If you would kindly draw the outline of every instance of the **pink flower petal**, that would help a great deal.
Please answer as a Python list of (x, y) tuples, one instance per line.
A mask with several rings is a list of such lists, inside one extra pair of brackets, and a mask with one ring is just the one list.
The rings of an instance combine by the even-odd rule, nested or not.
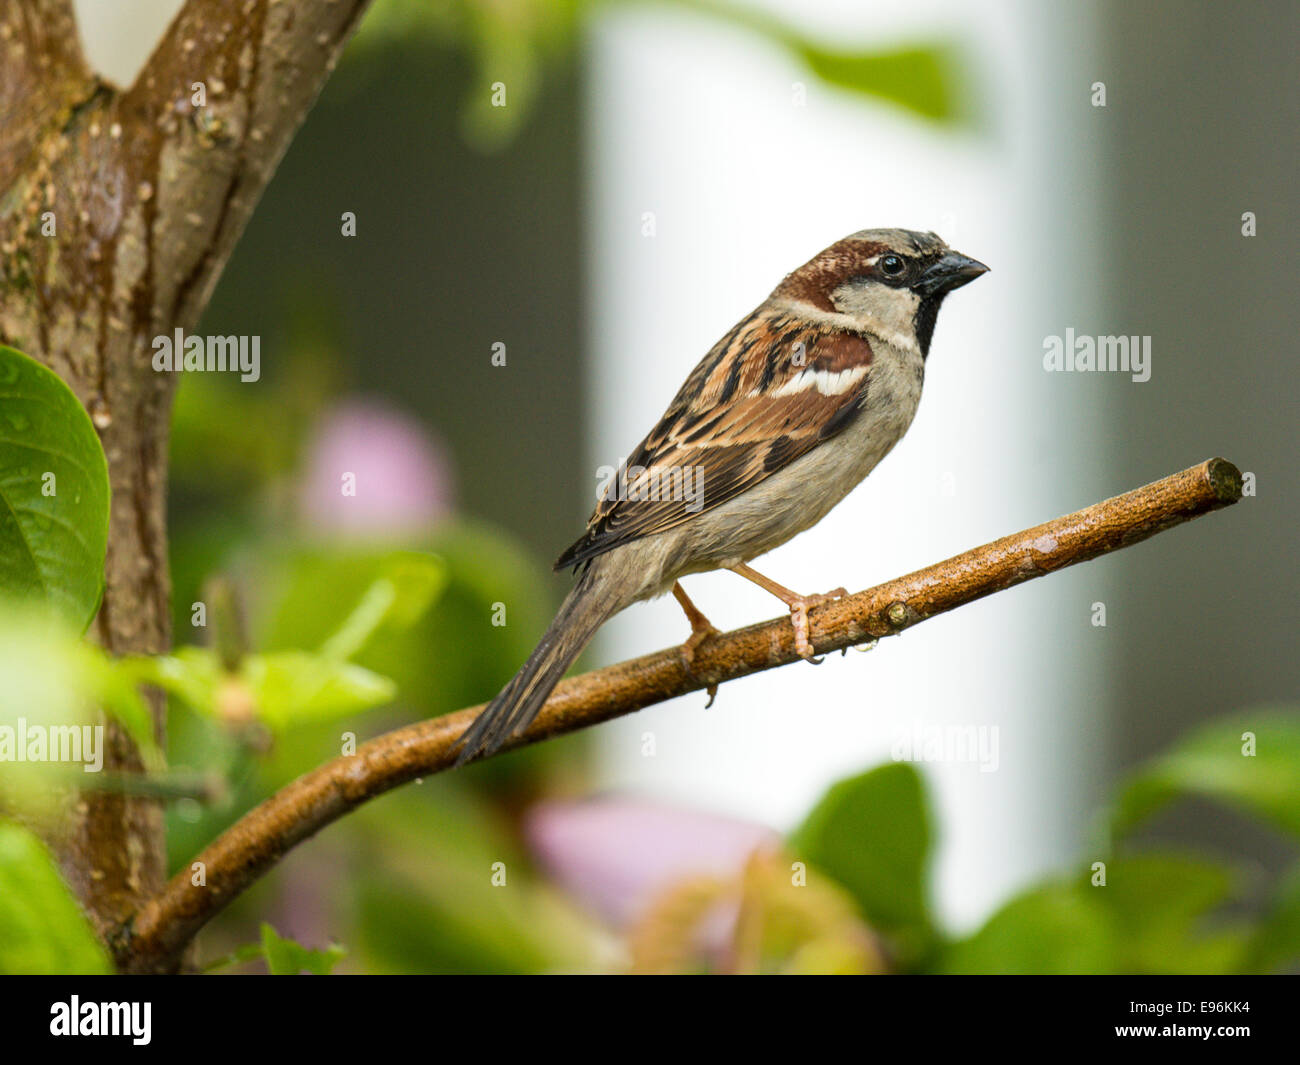
[[(446, 455), (419, 421), (376, 400), (351, 400), (324, 415), (310, 443), (300, 488), (301, 513), (313, 532), (329, 535), (343, 534), (400, 539), (425, 530), (449, 512), (453, 505), (453, 475)], [(356, 494), (344, 494), (345, 478), (350, 473)]]
[(525, 822), (525, 834), (540, 863), (561, 886), (608, 921), (620, 927), (635, 921), (659, 892), (676, 881), (695, 875), (737, 876), (754, 849), (779, 844), (779, 836), (765, 826), (649, 800), (613, 797), (581, 801), (548, 801), (531, 808)]

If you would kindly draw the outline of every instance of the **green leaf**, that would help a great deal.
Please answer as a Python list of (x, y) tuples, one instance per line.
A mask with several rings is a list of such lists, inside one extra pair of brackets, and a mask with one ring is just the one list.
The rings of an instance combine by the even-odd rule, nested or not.
[[(485, 151), (501, 148), (510, 142), (537, 101), (545, 68), (570, 52), (577, 34), (578, 14), (604, 0), (513, 0), (508, 4), (486, 4), (465, 0), (431, 5), (427, 0), (380, 0), (372, 5), (349, 49), (353, 54), (370, 55), (369, 70), (381, 66), (383, 49), (396, 45), (409, 47), (413, 41), (432, 41), (474, 58), (476, 70), (462, 107), (460, 128), (466, 141)], [(492, 106), (487, 87), (499, 82), (508, 86), (508, 106)]]
[(1017, 974), (1050, 975), (1113, 973), (1118, 971), (1118, 944), (1112, 921), (1100, 896), (1086, 894), (1073, 883), (1055, 882), (1033, 889), (1007, 903), (975, 934), (948, 947), (938, 962), (938, 971), (947, 974)]
[(1080, 892), (1095, 891), (1113, 920), (1122, 972), (1169, 974), (1197, 974), (1237, 972), (1245, 946), (1242, 929), (1222, 923), (1217, 929), (1208, 927), (1207, 915), (1233, 896), (1237, 877), (1232, 869), (1217, 862), (1182, 855), (1149, 853), (1114, 856), (1106, 862), (1107, 884), (1101, 887), (1080, 886)]
[(1257, 927), (1247, 949), (1243, 970), (1249, 972), (1274, 972), (1289, 966), (1292, 971), (1300, 967), (1300, 864), (1296, 864), (1278, 886), (1270, 906)]
[(1111, 819), (1115, 834), (1126, 834), (1148, 817), (1175, 799), (1196, 796), (1213, 800), (1269, 821), (1293, 835), (1300, 836), (1300, 714), (1295, 707), (1274, 706), (1255, 709), (1214, 721), (1182, 739), (1176, 746), (1138, 771), (1119, 795)]
[(975, 934), (947, 946), (936, 963), (939, 972), (970, 974), (1203, 974), (1239, 972), (1247, 941), (1245, 927), (1220, 920), (1215, 925), (1212, 912), (1234, 896), (1235, 871), (1205, 859), (1171, 854), (1117, 855), (1105, 861), (1106, 884), (1094, 884), (1090, 877), (1051, 880), (1026, 891), (1003, 906)]
[(755, 7), (737, 5), (726, 0), (678, 0), (683, 6), (706, 13), (728, 23), (749, 29), (799, 58), (813, 74), (830, 85), (889, 102), (931, 120), (949, 123), (963, 122), (973, 117), (961, 104), (973, 95), (961, 84), (965, 81), (957, 49), (945, 43), (910, 44), (882, 51), (851, 50), (823, 45), (804, 36), (790, 24)]
[(223, 677), (222, 667), (215, 652), (204, 648), (185, 646), (168, 655), (126, 657), (118, 661), (117, 668), (131, 683), (150, 684), (171, 694), (196, 711), (207, 716), (217, 716), (217, 693)]
[(271, 975), (297, 975), (303, 973), (318, 975), (329, 975), (331, 970), (346, 954), (346, 950), (337, 944), (332, 944), (324, 950), (307, 949), (290, 939), (279, 936), (270, 924), (264, 922), (261, 926), (262, 952)]
[[(485, 523), (448, 520), (418, 544), (415, 555), (382, 544), (280, 541), (271, 549), (260, 551), (245, 580), (258, 589), (248, 627), (252, 645), (267, 652), (325, 646), (350, 625), (349, 619), (376, 583), (392, 577), (405, 558), (432, 559), (447, 575), (428, 608), (407, 628), (401, 626), (416, 610), (404, 615), (401, 591), (388, 620), (351, 658), (354, 663), (395, 682), (401, 702), (393, 711), (410, 719), (430, 717), (482, 701), (498, 691), (529, 654), (555, 609), (544, 593), (547, 570), (510, 539)], [(339, 728), (333, 720), (313, 729), (306, 725), (295, 731), (294, 743), (279, 743), (258, 764), (259, 778), (272, 789), (316, 767), (326, 753), (337, 753)], [(531, 748), (483, 764), (476, 775), (488, 787), (498, 772), (517, 780), (522, 767), (546, 765), (565, 755), (562, 743)], [(509, 624), (499, 624), (499, 604), (506, 604)], [(430, 648), (437, 648), (435, 668), (430, 668)]]
[(14, 597), (46, 601), (83, 632), (96, 614), (102, 593), (109, 518), (109, 481), (105, 456), (90, 418), (72, 391), (55, 373), (15, 349), (0, 346), (0, 591)]
[(238, 674), (225, 673), (214, 650), (185, 646), (172, 655), (129, 659), (123, 666), (137, 681), (155, 684), (179, 698), (198, 713), (221, 720), (237, 720), (247, 712), (274, 730), (282, 731), (292, 726), (322, 722), (389, 702), (396, 696), (396, 685), (390, 680), (355, 664), (302, 651), (284, 651), (243, 657)]
[(259, 576), (272, 610), (271, 618), (261, 618), (255, 628), (261, 645), (271, 650), (319, 646), (322, 653), (335, 657), (356, 657), (371, 648), (368, 641), (381, 629), (388, 635), (402, 632), (419, 622), (440, 599), (448, 584), (448, 564), (436, 553), (363, 546), (323, 546), (311, 543), (264, 556), (268, 570)]
[(392, 701), (398, 689), (392, 680), (345, 660), (362, 649), (378, 630), (402, 631), (422, 616), (447, 583), (445, 567), (435, 556), (411, 551), (393, 551), (380, 557), (377, 577), (370, 581), (354, 609), (322, 644), (319, 653), (289, 650), (243, 656), (236, 674), (225, 671), (216, 650), (185, 646), (172, 655), (125, 659), (120, 669), (135, 681), (155, 684), (175, 695), (201, 714), (225, 720), (249, 712), (273, 729), (325, 722)]
[(807, 41), (796, 41), (791, 45), (812, 72), (828, 84), (888, 101), (929, 119), (944, 122), (953, 122), (965, 117), (960, 110), (954, 84), (957, 61), (955, 54), (943, 47), (908, 47), (882, 53), (854, 53), (824, 48)]
[(230, 953), (203, 964), (202, 971), (207, 973), (257, 960), (264, 960), (266, 956), (263, 944), (259, 942), (240, 946)]
[(394, 682), (359, 666), (302, 652), (277, 652), (272, 654), (247, 656), (240, 674), (252, 695), (258, 717), (271, 728), (280, 730), (297, 725), (329, 720), (392, 701), (398, 691)]
[(141, 695), (133, 678), (118, 667), (119, 661), (112, 658), (100, 648), (82, 643), (75, 648), (76, 658), (85, 678), (88, 689), (95, 694), (96, 701), (124, 728), (136, 746), (148, 771), (161, 773), (165, 768), (165, 760), (156, 738), (152, 713)]
[[(93, 788), (99, 779), (83, 774), (101, 768), (107, 734), (100, 713), (102, 707), (124, 725), (136, 743), (148, 770), (162, 769), (163, 759), (154, 737), (152, 719), (139, 694), (116, 675), (114, 666), (103, 650), (86, 642), (51, 606), (28, 601), (14, 603), (0, 597), (0, 784), (10, 811), (22, 811), (24, 821), (55, 812), (69, 776)], [(18, 762), (17, 748), (38, 735), (45, 737), (47, 749)]]
[[(351, 657), (355, 662), (396, 681), (404, 703), (422, 716), (431, 716), (478, 702), (494, 694), (527, 656), (553, 612), (542, 592), (545, 571), (500, 533), (485, 525), (449, 521), (440, 526), (427, 545), (430, 555), (356, 545), (327, 548), (317, 544), (285, 544), (281, 550), (263, 554), (255, 578), (261, 590), (261, 611), (251, 619), (254, 644), (267, 650), (329, 646), (353, 623), (349, 620), (375, 584), (394, 577), (407, 559), (429, 559), (445, 573), (428, 608), (407, 627), (416, 612), (418, 580), (398, 580), (399, 595), (378, 637), (372, 637)], [(508, 604), (508, 625), (493, 624), (496, 602)], [(437, 669), (428, 668), (428, 648), (439, 648)]]
[(412, 551), (396, 551), (381, 560), (379, 574), (366, 590), (357, 606), (339, 628), (321, 646), (320, 653), (327, 657), (342, 659), (350, 658), (362, 649), (376, 631), (385, 626), (397, 631), (409, 628), (423, 616), (447, 584), (446, 567), (436, 556)]
[(931, 944), (934, 933), (928, 909), (928, 867), (931, 836), (931, 820), (921, 779), (912, 765), (896, 762), (834, 784), (788, 841), (792, 854), (834, 878), (853, 895), (871, 926), (896, 938), (899, 956), (913, 959)]
[(112, 966), (75, 899), (64, 884), (46, 847), (30, 830), (10, 822), (0, 821), (0, 975), (111, 974)]

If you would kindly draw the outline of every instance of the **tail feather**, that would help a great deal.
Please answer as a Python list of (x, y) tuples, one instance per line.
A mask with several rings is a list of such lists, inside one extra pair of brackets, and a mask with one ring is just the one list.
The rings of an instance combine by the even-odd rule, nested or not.
[(460, 739), (461, 749), (454, 764), (459, 766), (481, 755), (491, 754), (531, 723), (557, 684), (603, 623), (624, 607), (627, 602), (603, 581), (597, 567), (588, 567), (569, 594), (529, 658), (511, 680), (477, 717)]

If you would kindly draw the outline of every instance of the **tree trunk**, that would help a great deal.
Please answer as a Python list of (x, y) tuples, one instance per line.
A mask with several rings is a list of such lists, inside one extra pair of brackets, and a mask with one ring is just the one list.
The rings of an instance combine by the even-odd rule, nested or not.
[[(82, 56), (70, 0), (0, 0), (0, 317), (0, 340), (42, 361), (66, 381), (89, 411), (107, 453), (112, 499), (104, 601), (91, 633), (114, 654), (167, 650), (170, 612), (165, 519), (168, 425), (176, 377), (152, 369), (153, 338), (194, 328), (220, 273), (260, 194), (369, 0), (188, 0), (132, 87), (122, 90), (94, 76)], [(166, 872), (161, 808), (152, 800), (88, 791), (73, 803), (54, 843), (67, 879), (102, 937), (110, 944), (143, 901), (159, 892)], [(139, 772), (140, 759), (124, 732), (109, 727), (105, 769)], [(163, 739), (164, 704), (152, 701), (156, 732)]]

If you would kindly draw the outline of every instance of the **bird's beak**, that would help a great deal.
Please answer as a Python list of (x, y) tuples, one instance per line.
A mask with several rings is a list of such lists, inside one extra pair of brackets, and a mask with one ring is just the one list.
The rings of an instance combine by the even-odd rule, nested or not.
[(990, 270), (987, 266), (959, 253), (950, 251), (927, 268), (920, 278), (912, 287), (922, 298), (945, 294), (968, 283)]

